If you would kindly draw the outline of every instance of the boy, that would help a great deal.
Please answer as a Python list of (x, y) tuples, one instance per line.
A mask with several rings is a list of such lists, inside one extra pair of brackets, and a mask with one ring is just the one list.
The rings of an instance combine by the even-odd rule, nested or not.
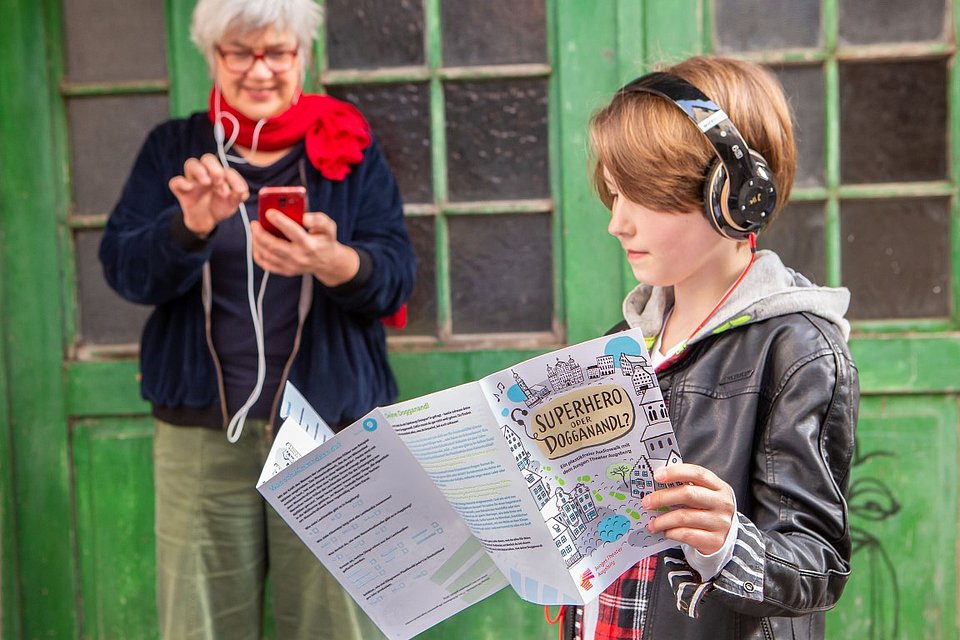
[(851, 546), (845, 501), (859, 397), (857, 372), (846, 347), (848, 291), (818, 287), (782, 264), (773, 251), (755, 251), (755, 233), (773, 220), (788, 198), (796, 163), (790, 112), (781, 87), (772, 74), (756, 64), (714, 57), (696, 57), (628, 84), (590, 120), (595, 188), (612, 213), (607, 230), (620, 241), (639, 284), (624, 300), (622, 327), (641, 327), (652, 342), (650, 348), (685, 463), (660, 470), (656, 480), (673, 485), (648, 495), (642, 505), (649, 510), (670, 507), (649, 526), (681, 546), (638, 563), (587, 608), (568, 608), (563, 629), (565, 637), (594, 640), (661, 639), (824, 638), (824, 612), (834, 606), (849, 575)]

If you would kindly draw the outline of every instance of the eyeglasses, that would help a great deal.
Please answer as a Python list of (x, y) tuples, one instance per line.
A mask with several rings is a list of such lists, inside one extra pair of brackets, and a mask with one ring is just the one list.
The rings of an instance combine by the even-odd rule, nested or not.
[(258, 60), (263, 60), (269, 70), (275, 73), (281, 73), (291, 69), (298, 54), (297, 49), (283, 50), (269, 50), (257, 53), (249, 49), (223, 50), (219, 45), (215, 47), (217, 52), (223, 60), (225, 67), (230, 71), (236, 73), (244, 73), (250, 70)]

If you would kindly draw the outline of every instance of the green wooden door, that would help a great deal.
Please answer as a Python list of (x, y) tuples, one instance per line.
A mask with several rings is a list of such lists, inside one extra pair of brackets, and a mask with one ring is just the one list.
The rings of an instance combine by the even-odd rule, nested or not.
[[(958, 93), (953, 2), (923, 0), (888, 20), (864, 0), (800, 0), (758, 3), (745, 0), (549, 0), (514, 2), (326, 0), (327, 24), (310, 78), (313, 86), (358, 101), (373, 122), (401, 181), (421, 268), (410, 331), (390, 336), (392, 359), (405, 398), (467, 381), (557, 344), (592, 338), (614, 323), (631, 278), (616, 242), (605, 233), (606, 213), (586, 183), (585, 122), (619, 85), (663, 59), (701, 51), (720, 51), (769, 63), (781, 76), (798, 112), (802, 172), (790, 211), (764, 241), (817, 280), (851, 287), (855, 297), (853, 349), (861, 369), (864, 398), (850, 509), (857, 546), (849, 592), (829, 621), (831, 638), (956, 638), (957, 394), (960, 387), (957, 286), (960, 245), (956, 199)], [(154, 638), (151, 448), (152, 424), (137, 391), (136, 338), (147, 310), (118, 302), (100, 280), (94, 252), (110, 201), (142, 137), (154, 122), (203, 107), (208, 86), (204, 64), (186, 37), (193, 0), (0, 0), (0, 362), (0, 635), (5, 638)], [(516, 620), (516, 637), (553, 638), (540, 609), (504, 591), (427, 633), (425, 637), (503, 638), (503, 619)], [(873, 149), (864, 105), (874, 105), (875, 119), (901, 143)], [(485, 238), (489, 252), (476, 252), (476, 237)]]

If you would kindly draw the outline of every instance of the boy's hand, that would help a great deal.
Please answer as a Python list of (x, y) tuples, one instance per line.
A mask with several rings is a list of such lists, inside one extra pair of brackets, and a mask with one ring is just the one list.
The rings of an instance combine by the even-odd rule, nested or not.
[(649, 523), (648, 528), (653, 533), (662, 532), (665, 537), (694, 547), (703, 555), (711, 555), (722, 547), (730, 527), (735, 510), (734, 494), (731, 487), (708, 469), (695, 464), (678, 464), (657, 469), (653, 474), (656, 481), (669, 484), (683, 483), (679, 486), (670, 487), (652, 492), (643, 498), (642, 503), (645, 510), (655, 510), (665, 507), (673, 509), (659, 515)]

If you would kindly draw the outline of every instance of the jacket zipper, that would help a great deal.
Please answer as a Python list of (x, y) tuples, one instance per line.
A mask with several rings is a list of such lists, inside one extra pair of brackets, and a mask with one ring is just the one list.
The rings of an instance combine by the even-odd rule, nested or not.
[(770, 627), (768, 618), (764, 617), (761, 620), (761, 626), (766, 640), (774, 640), (774, 636), (771, 628)]

